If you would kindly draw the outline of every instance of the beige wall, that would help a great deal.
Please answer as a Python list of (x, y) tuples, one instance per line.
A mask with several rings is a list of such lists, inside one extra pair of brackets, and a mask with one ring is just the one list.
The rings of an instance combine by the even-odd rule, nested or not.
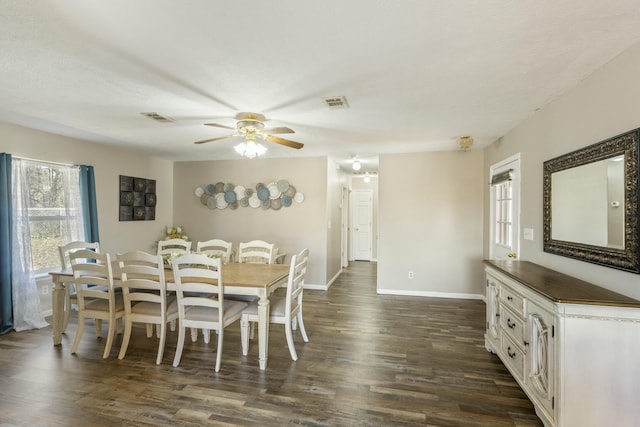
[[(315, 285), (325, 285), (330, 278), (337, 273), (338, 264), (334, 267), (334, 250), (328, 249), (328, 244), (335, 245), (335, 237), (328, 234), (328, 218), (334, 218), (334, 189), (328, 190), (330, 168), (326, 157), (294, 159), (245, 159), (218, 161), (186, 162), (176, 162), (174, 166), (174, 220), (176, 224), (183, 225), (193, 241), (220, 238), (232, 242), (237, 249), (238, 242), (259, 239), (275, 243), (290, 256), (306, 247), (310, 249), (310, 258), (307, 283)], [(259, 181), (266, 184), (286, 178), (297, 190), (305, 195), (304, 202), (299, 204), (294, 202), (291, 207), (276, 211), (241, 207), (235, 210), (225, 209), (207, 209), (194, 194), (195, 188), (211, 183), (224, 182), (253, 188)], [(331, 173), (331, 183), (336, 180)]]
[[(623, 53), (555, 101), (534, 114), (485, 151), (485, 170), (495, 163), (516, 153), (521, 152), (521, 228), (534, 228), (534, 241), (521, 240), (520, 259), (527, 260), (636, 298), (640, 298), (640, 275), (620, 271), (544, 252), (542, 238), (542, 167), (544, 161), (588, 145), (596, 143), (640, 126), (640, 86), (637, 79), (640, 74), (640, 43)], [(488, 241), (485, 237), (484, 252), (488, 255)], [(485, 221), (485, 236), (488, 236), (489, 223)], [(485, 214), (488, 218), (489, 204), (485, 203)]]
[(322, 285), (330, 285), (337, 277), (342, 270), (341, 262), (342, 224), (342, 187), (347, 185), (347, 175), (340, 170), (335, 160), (330, 158), (327, 163), (327, 216), (328, 220), (326, 225), (327, 229), (327, 250), (326, 255), (327, 259), (326, 274), (327, 281)]
[[(380, 155), (379, 194), (379, 225), (378, 292), (385, 293), (476, 297), (484, 293), (484, 281), (482, 277), (483, 205), (483, 189), (486, 185), (482, 150), (466, 151)], [(408, 271), (414, 271), (415, 279), (408, 279)]]
[[(15, 156), (68, 164), (85, 164), (94, 166), (96, 182), (100, 242), (103, 250), (113, 253), (136, 249), (149, 250), (162, 231), (164, 224), (172, 222), (172, 201), (173, 169), (172, 162), (149, 156), (133, 150), (114, 147), (51, 134), (13, 125), (0, 123), (0, 151), (10, 153)], [(127, 175), (156, 180), (157, 204), (155, 221), (119, 221), (119, 175)]]
[[(67, 164), (85, 164), (94, 166), (96, 182), (99, 228), (101, 249), (112, 254), (136, 249), (151, 250), (153, 244), (164, 228), (164, 224), (172, 222), (172, 203), (173, 169), (172, 162), (149, 156), (130, 149), (124, 149), (51, 134), (14, 125), (0, 123), (0, 152), (7, 152), (14, 156)], [(157, 203), (155, 221), (119, 221), (119, 175), (127, 175), (157, 180)], [(49, 311), (51, 306), (51, 296), (41, 294), (42, 310)], [(39, 286), (49, 286), (50, 280), (39, 281)]]

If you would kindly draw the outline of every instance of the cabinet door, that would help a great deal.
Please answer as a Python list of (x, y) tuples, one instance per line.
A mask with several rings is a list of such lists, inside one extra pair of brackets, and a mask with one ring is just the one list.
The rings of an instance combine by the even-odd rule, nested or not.
[(530, 396), (539, 407), (543, 408), (549, 418), (554, 419), (553, 413), (554, 395), (554, 328), (552, 315), (536, 306), (530, 306), (527, 324), (528, 329), (525, 344), (528, 345), (526, 369), (526, 386), (530, 392)]
[(486, 324), (485, 345), (489, 351), (496, 352), (500, 344), (499, 337), (499, 284), (492, 276), (488, 275), (486, 282), (486, 295), (487, 299), (486, 314)]

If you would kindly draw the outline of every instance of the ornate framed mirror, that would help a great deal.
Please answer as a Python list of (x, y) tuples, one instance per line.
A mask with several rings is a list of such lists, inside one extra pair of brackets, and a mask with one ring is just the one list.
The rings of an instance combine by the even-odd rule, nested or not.
[(546, 252), (636, 273), (640, 273), (639, 249), (638, 180), (640, 128), (577, 150), (544, 162), (543, 167), (543, 245)]

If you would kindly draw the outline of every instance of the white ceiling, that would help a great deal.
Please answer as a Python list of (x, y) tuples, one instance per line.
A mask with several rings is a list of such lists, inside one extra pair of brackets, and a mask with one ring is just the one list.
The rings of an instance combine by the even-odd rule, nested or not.
[[(132, 146), (175, 160), (237, 159), (231, 139), (195, 146), (194, 141), (226, 135), (228, 130), (202, 125), (209, 122), (234, 125), (233, 115), (241, 111), (261, 112), (269, 118), (268, 127), (289, 126), (297, 133), (283, 136), (306, 144), (300, 151), (268, 143), (267, 158), (328, 155), (344, 161), (358, 155), (365, 167), (375, 165), (378, 153), (456, 150), (456, 137), (467, 134), (475, 137), (474, 149), (486, 146), (640, 39), (640, 2), (636, 0), (326, 0), (322, 1), (276, 0), (249, 1), (179, 0), (0, 0), (0, 120), (94, 141)], [(330, 111), (322, 99), (345, 95), (351, 108)], [(142, 116), (140, 112), (155, 112), (175, 119), (170, 123), (159, 123)]]

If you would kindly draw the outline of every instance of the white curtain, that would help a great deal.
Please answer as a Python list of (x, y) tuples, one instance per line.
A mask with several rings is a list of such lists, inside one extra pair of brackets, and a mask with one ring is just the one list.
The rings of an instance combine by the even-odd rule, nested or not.
[(29, 186), (27, 176), (27, 161), (14, 158), (12, 168), (12, 198), (13, 202), (12, 211), (13, 224), (12, 229), (12, 293), (14, 329), (20, 331), (48, 326), (42, 313), (37, 288), (31, 266), (31, 236), (28, 211), (29, 203)]
[(80, 169), (78, 166), (54, 166), (61, 174), (64, 180), (65, 211), (67, 236), (67, 242), (78, 241), (86, 241), (79, 182), (80, 178), (79, 175)]

